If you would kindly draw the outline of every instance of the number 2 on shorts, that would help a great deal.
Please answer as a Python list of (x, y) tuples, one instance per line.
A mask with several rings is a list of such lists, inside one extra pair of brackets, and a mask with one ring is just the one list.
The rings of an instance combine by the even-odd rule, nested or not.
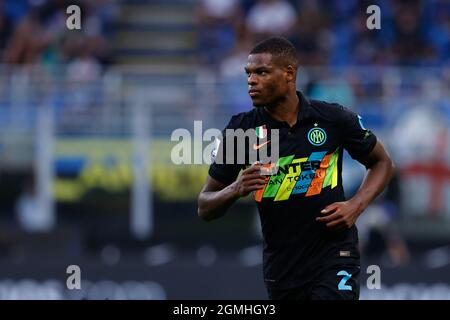
[(338, 290), (352, 290), (352, 286), (346, 284), (346, 282), (353, 276), (347, 272), (343, 270), (337, 273), (337, 276), (344, 276), (340, 282), (339, 282), (338, 286)]

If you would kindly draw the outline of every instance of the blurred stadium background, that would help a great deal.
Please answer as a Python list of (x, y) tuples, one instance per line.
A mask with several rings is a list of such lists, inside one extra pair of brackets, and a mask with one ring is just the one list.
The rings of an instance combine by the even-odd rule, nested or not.
[[(0, 0), (0, 299), (267, 299), (262, 281), (261, 246), (256, 210), (249, 198), (238, 202), (226, 217), (210, 223), (201, 222), (196, 213), (196, 197), (208, 172), (205, 165), (173, 165), (170, 159), (173, 129), (186, 128), (193, 134), (193, 120), (202, 120), (203, 129), (225, 127), (230, 115), (251, 108), (243, 66), (253, 43), (271, 34), (285, 35), (298, 47), (301, 63), (297, 86), (311, 97), (338, 102), (360, 113), (368, 126), (384, 141), (399, 169), (387, 191), (368, 209), (359, 221), (364, 272), (371, 263), (381, 267), (382, 290), (367, 290), (363, 271), (361, 299), (450, 299), (450, 2), (446, 0), (359, 1), (281, 0), (109, 0), (87, 1), (44, 0)], [(347, 197), (353, 195), (361, 180), (365, 169), (345, 158), (344, 179)], [(82, 30), (66, 29), (66, 7), (73, 3), (82, 7)], [(374, 3), (381, 8), (381, 30), (366, 29), (366, 8)], [(66, 289), (67, 266), (81, 266), (82, 290)]]

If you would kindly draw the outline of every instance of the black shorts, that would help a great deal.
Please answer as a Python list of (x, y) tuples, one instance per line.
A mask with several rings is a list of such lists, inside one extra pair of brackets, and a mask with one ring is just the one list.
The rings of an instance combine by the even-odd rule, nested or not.
[(289, 289), (268, 288), (268, 295), (270, 300), (358, 300), (360, 291), (360, 266), (359, 259), (346, 259), (344, 263), (340, 258), (327, 266), (317, 269), (317, 273), (311, 275), (311, 281), (300, 287)]

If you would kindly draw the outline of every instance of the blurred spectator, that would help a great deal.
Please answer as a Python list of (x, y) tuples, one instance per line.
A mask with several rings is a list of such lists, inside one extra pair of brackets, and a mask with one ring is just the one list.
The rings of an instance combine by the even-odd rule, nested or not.
[[(90, 52), (91, 56), (104, 64), (110, 63), (111, 59), (109, 47), (103, 33), (110, 23), (111, 12), (112, 5), (110, 0), (99, 1), (94, 4), (87, 1), (47, 0), (30, 2), (30, 8), (23, 17), (18, 19), (17, 25), (13, 26), (14, 31), (6, 48), (3, 61), (13, 64), (35, 64), (58, 65), (56, 64), (67, 62), (66, 58), (75, 58), (66, 55), (64, 44), (68, 42), (65, 40), (74, 33), (80, 33), (85, 39), (86, 45), (90, 47)], [(81, 6), (82, 16), (82, 27), (81, 31), (69, 31), (66, 27), (66, 20), (67, 18), (66, 9), (70, 4), (75, 4)], [(26, 8), (26, 6), (17, 6), (15, 16), (21, 17), (19, 8)], [(101, 12), (106, 23), (99, 17)], [(2, 30), (1, 25), (1, 14), (0, 17), (0, 31)]]
[(73, 59), (71, 59), (67, 67), (67, 82), (69, 86), (67, 93), (72, 97), (66, 100), (70, 101), (69, 111), (83, 111), (92, 105), (95, 100), (96, 94), (96, 85), (100, 79), (101, 69), (99, 62), (97, 61), (92, 53), (95, 47), (92, 46), (92, 42), (88, 42), (87, 39), (81, 38), (71, 40), (78, 43), (73, 50), (75, 54)]
[(288, 36), (292, 33), (297, 21), (297, 15), (294, 7), (288, 2), (284, 0), (259, 0), (249, 11), (246, 22), (246, 26), (251, 33), (253, 38), (253, 42), (259, 41), (271, 35), (277, 35)]
[(205, 63), (209, 65), (216, 64), (233, 49), (237, 41), (236, 39), (240, 37), (240, 32), (246, 32), (243, 28), (243, 20), (242, 13), (238, 0), (202, 0), (198, 9), (197, 18), (199, 30), (198, 29), (199, 43), (199, 55), (201, 63)]
[[(239, 12), (234, 25), (233, 32), (210, 32), (209, 25), (205, 23), (199, 30), (201, 39), (206, 37), (208, 41), (200, 42), (203, 53), (214, 57), (218, 51), (220, 55), (228, 53), (234, 55), (239, 42), (249, 38), (242, 35), (249, 32), (251, 44), (271, 35), (281, 35), (289, 38), (298, 49), (301, 65), (432, 65), (448, 62), (450, 58), (450, 6), (447, 0), (426, 1), (414, 0), (378, 1), (327, 1), (299, 0), (295, 1), (277, 0), (230, 1), (225, 4), (213, 6), (214, 2), (221, 3), (221, 0), (205, 0), (201, 2), (212, 4), (208, 7), (205, 3), (203, 7), (208, 8), (209, 16), (214, 16), (215, 11), (225, 14), (231, 11), (220, 8), (234, 7)], [(366, 11), (368, 6), (374, 4), (379, 5), (381, 13), (381, 29), (369, 30), (366, 25), (369, 15)], [(246, 13), (245, 28), (242, 24), (242, 12)], [(217, 63), (220, 59), (208, 59), (212, 63)]]
[(10, 20), (6, 14), (5, 14), (3, 5), (0, 2), (0, 61), (4, 59), (3, 58), (4, 50), (9, 39), (10, 35), (12, 31), (12, 25)]
[(226, 84), (220, 92), (223, 101), (227, 101), (227, 105), (224, 107), (230, 115), (248, 110), (249, 100), (246, 83), (246, 75), (243, 66), (246, 64), (248, 55), (252, 47), (251, 41), (247, 38), (242, 40), (228, 57), (224, 58), (220, 66), (220, 72), (221, 78)]
[(302, 66), (313, 65), (321, 65), (328, 62), (327, 56), (330, 49), (330, 33), (327, 28), (329, 16), (326, 12), (324, 12), (318, 1), (310, 0), (300, 1), (299, 6), (297, 23), (295, 28), (295, 32), (292, 38), (292, 43), (297, 47), (299, 55), (299, 61)]
[(13, 64), (29, 64), (37, 62), (44, 48), (48, 46), (52, 41), (50, 33), (46, 31), (42, 23), (45, 17), (40, 7), (33, 7), (27, 15), (20, 21), (15, 30), (11, 40), (6, 50), (5, 57), (5, 62)]
[(421, 5), (420, 1), (401, 1), (399, 2), (395, 2), (394, 9), (394, 23), (393, 27), (395, 35), (393, 44), (391, 49), (394, 55), (394, 63), (401, 65), (419, 65), (421, 62), (432, 61), (435, 56), (435, 53), (429, 42), (427, 42), (422, 29)]
[(230, 77), (243, 76), (244, 72), (243, 66), (246, 64), (248, 55), (251, 50), (252, 46), (250, 39), (245, 38), (238, 42), (238, 43), (228, 56), (224, 58), (220, 64), (220, 71), (221, 75), (226, 77)]
[(361, 65), (388, 64), (390, 62), (390, 58), (383, 49), (382, 43), (379, 41), (378, 36), (380, 34), (378, 30), (371, 30), (366, 27), (367, 17), (366, 13), (360, 12), (352, 19), (351, 42), (349, 45), (350, 57), (352, 64)]
[(425, 20), (426, 24), (426, 37), (433, 46), (436, 52), (439, 62), (450, 64), (450, 1), (430, 1), (432, 2), (425, 2), (426, 8), (427, 19)]

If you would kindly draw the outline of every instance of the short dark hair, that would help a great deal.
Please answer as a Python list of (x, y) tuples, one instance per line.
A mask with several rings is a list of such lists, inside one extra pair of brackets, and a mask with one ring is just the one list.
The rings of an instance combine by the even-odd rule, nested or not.
[(250, 54), (268, 53), (272, 54), (272, 59), (275, 60), (279, 64), (283, 66), (291, 65), (296, 69), (298, 64), (297, 52), (295, 47), (290, 41), (285, 38), (276, 36), (278, 37), (271, 37), (260, 42), (250, 51)]

